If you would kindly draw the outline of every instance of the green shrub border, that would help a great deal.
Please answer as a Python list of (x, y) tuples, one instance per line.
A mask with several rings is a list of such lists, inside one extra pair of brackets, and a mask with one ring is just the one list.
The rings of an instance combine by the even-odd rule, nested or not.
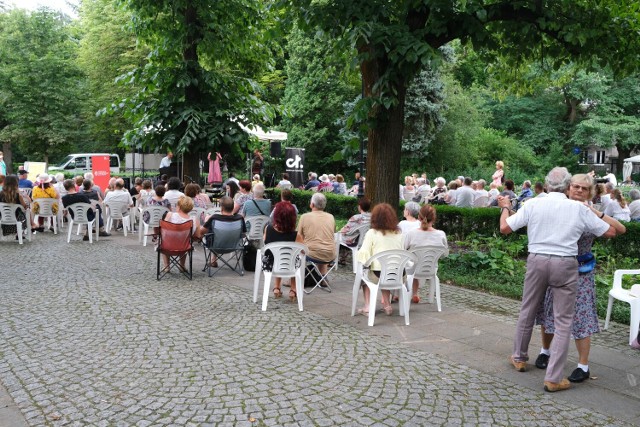
[[(469, 236), (473, 234), (484, 236), (500, 235), (499, 228), (500, 209), (494, 208), (461, 208), (444, 205), (434, 205), (437, 215), (436, 228), (444, 231), (452, 240), (464, 240)], [(640, 223), (636, 222), (624, 223), (627, 229), (626, 233), (613, 239), (604, 239), (603, 244), (618, 256), (640, 259)], [(323, 193), (327, 198), (327, 204), (326, 211), (338, 218), (347, 219), (358, 212), (358, 198), (328, 193)], [(294, 201), (301, 214), (310, 211), (310, 201), (314, 192), (294, 189), (292, 190)], [(270, 198), (274, 204), (280, 201), (280, 190), (272, 188), (266, 190), (266, 197)], [(401, 200), (398, 207), (398, 217), (402, 218), (405, 202)], [(526, 234), (526, 229), (521, 229), (518, 233)]]

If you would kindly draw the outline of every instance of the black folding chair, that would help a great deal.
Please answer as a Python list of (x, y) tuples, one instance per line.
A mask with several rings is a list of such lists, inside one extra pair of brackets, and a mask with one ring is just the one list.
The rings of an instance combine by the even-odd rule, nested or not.
[[(242, 277), (244, 274), (244, 267), (242, 261), (244, 254), (245, 232), (244, 219), (239, 219), (235, 221), (220, 221), (212, 220), (211, 225), (211, 232), (206, 234), (203, 238), (203, 244), (205, 252), (205, 259), (206, 263), (203, 271), (208, 270), (208, 276), (212, 277), (225, 265)], [(221, 263), (218, 267), (212, 266), (212, 259), (214, 258)], [(224, 254), (228, 256), (228, 259), (223, 258)]]

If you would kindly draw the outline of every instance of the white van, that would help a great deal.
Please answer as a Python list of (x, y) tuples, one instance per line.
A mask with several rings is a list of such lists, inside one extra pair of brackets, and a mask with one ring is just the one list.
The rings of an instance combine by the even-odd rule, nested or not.
[(120, 160), (118, 154), (100, 153), (81, 153), (79, 154), (70, 154), (58, 165), (49, 166), (48, 170), (51, 175), (61, 171), (76, 174), (83, 174), (87, 172), (91, 172), (92, 170), (91, 160), (93, 156), (110, 156), (110, 168), (111, 174), (120, 174)]

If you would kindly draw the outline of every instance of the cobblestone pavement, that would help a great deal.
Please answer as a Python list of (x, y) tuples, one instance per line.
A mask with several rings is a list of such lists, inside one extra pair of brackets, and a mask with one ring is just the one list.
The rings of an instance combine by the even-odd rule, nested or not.
[(623, 421), (554, 399), (554, 395), (541, 393), (454, 363), (447, 359), (403, 346), (307, 311), (300, 313), (294, 304), (281, 303), (263, 313), (252, 303), (250, 292), (197, 271), (192, 282), (176, 274), (158, 283), (155, 279), (155, 255), (152, 248), (137, 246), (137, 236), (104, 239), (92, 245), (76, 240), (67, 245), (65, 237), (44, 233), (22, 247), (13, 242), (0, 242), (0, 263), (3, 272), (0, 287), (0, 379), (30, 426), (90, 425), (103, 426), (191, 425), (258, 426), (360, 426), (489, 425), (528, 426), (565, 425), (626, 425)]

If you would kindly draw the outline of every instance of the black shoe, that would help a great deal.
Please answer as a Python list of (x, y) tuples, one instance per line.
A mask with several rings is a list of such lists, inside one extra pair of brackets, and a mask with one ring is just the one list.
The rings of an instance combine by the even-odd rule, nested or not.
[(105, 231), (99, 231), (99, 234), (97, 234), (101, 237), (107, 237), (111, 236), (111, 233), (109, 233)]
[(88, 235), (84, 235), (83, 240), (84, 241), (89, 241), (89, 237)]
[(569, 382), (579, 383), (584, 381), (585, 380), (590, 378), (590, 371), (584, 372), (581, 368), (577, 367), (568, 378)]
[(550, 356), (545, 354), (540, 353), (535, 362), (535, 366), (540, 369), (546, 369), (548, 365), (548, 363)]

